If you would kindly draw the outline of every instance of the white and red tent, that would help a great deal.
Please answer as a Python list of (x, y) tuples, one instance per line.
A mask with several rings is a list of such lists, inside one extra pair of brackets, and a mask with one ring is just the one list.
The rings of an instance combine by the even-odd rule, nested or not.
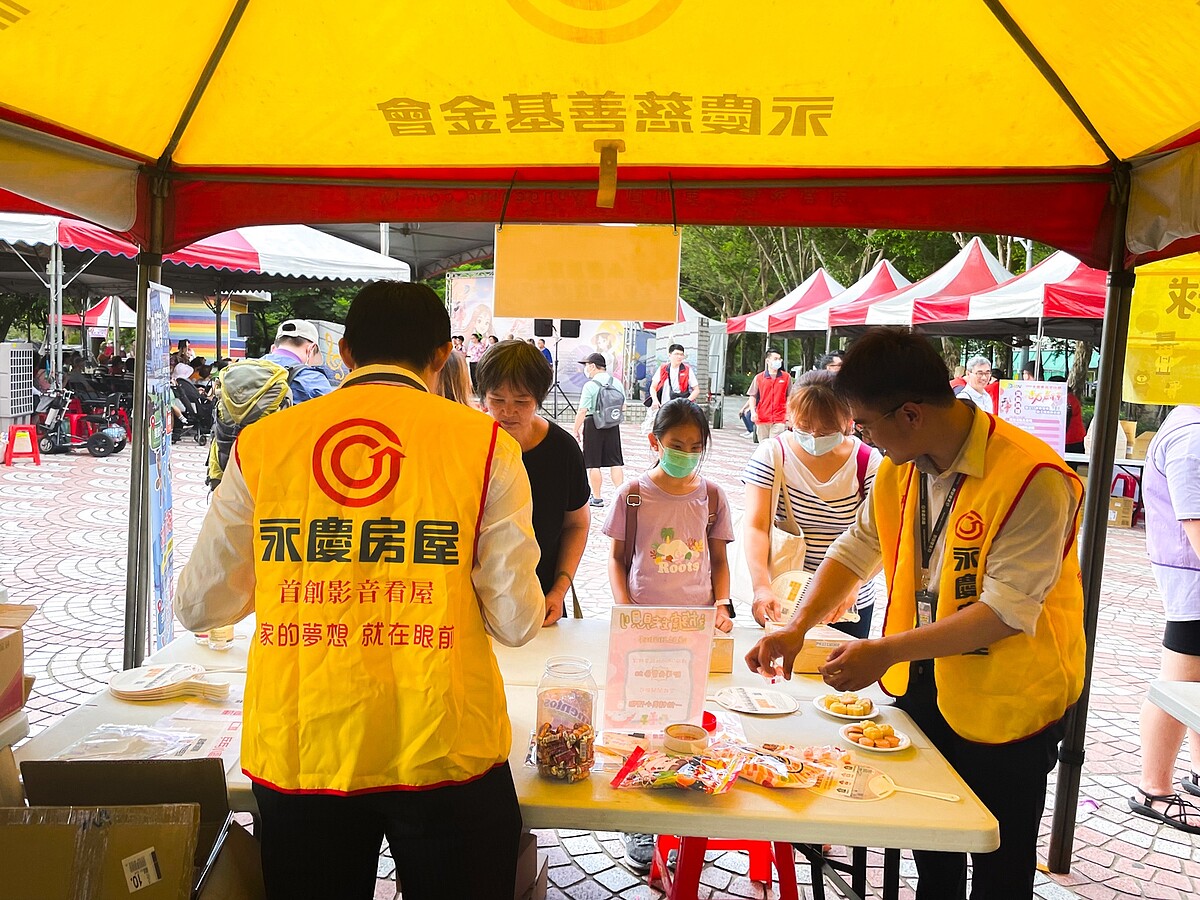
[(834, 306), (829, 312), (829, 327), (844, 332), (856, 332), (875, 325), (912, 325), (913, 305), (918, 301), (947, 297), (955, 297), (984, 291), (1012, 278), (979, 238), (975, 237), (951, 260), (940, 269), (913, 284), (888, 294)]
[(925, 333), (982, 336), (1044, 334), (1061, 338), (1094, 339), (1099, 333), (1105, 302), (1106, 273), (1085, 265), (1072, 255), (1059, 250), (1028, 271), (992, 289), (969, 295), (918, 300), (913, 307), (912, 324)]
[(79, 315), (63, 315), (61, 324), (71, 327), (124, 328), (129, 329), (136, 328), (136, 311), (131, 308), (119, 297), (109, 296), (102, 299)]
[(759, 311), (741, 316), (730, 317), (727, 322), (727, 334), (752, 333), (775, 333), (770, 327), (770, 321), (773, 316), (783, 316), (792, 310), (812, 306), (829, 300), (843, 292), (844, 288), (822, 268), (818, 268), (812, 275), (781, 299)]
[(911, 284), (887, 259), (878, 262), (868, 273), (842, 292), (827, 300), (813, 301), (807, 305), (793, 308), (784, 313), (772, 315), (769, 321), (769, 333), (815, 332), (827, 332), (829, 310), (836, 306), (879, 297)]
[(677, 308), (674, 322), (643, 322), (642, 327), (647, 330), (656, 330), (667, 325), (688, 322), (697, 321), (706, 317), (680, 297), (677, 300)]
[[(164, 280), (168, 281), (172, 265), (251, 275), (363, 282), (382, 279), (409, 280), (409, 265), (303, 225), (271, 225), (240, 228), (203, 239), (164, 258)], [(15, 244), (53, 246), (134, 260), (139, 252), (136, 246), (106, 230), (86, 222), (55, 216), (4, 214), (0, 216), (0, 241)]]

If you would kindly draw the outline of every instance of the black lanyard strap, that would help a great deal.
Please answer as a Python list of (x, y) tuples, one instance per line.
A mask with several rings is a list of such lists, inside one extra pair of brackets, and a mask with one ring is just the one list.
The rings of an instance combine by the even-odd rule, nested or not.
[(345, 381), (341, 386), (343, 388), (366, 384), (379, 383), (383, 382), (400, 384), (417, 389), (421, 391), (428, 392), (427, 388), (415, 379), (400, 373), (388, 372), (378, 372), (365, 375), (357, 379), (352, 376)]
[(921, 472), (920, 510), (922, 565), (924, 571), (928, 571), (934, 549), (944, 528), (958, 493), (965, 478), (964, 472), (958, 474), (948, 492), (940, 514), (930, 533), (929, 526), (928, 476)]

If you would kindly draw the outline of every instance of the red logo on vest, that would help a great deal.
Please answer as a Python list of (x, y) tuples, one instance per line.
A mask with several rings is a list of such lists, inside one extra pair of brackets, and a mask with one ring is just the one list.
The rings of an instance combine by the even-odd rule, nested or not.
[(983, 520), (978, 513), (972, 510), (965, 514), (957, 520), (955, 527), (955, 535), (963, 540), (970, 541), (978, 540), (983, 536), (985, 528)]
[(403, 455), (398, 437), (393, 431), (381, 423), (366, 419), (351, 419), (330, 427), (317, 441), (313, 453), (313, 473), (318, 486), (331, 499), (345, 506), (357, 508), (372, 505), (388, 495), (398, 483)]

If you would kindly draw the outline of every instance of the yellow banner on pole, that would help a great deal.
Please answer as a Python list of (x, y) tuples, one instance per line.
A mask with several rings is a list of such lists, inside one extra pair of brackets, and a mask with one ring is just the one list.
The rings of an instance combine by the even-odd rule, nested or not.
[(1200, 402), (1200, 254), (1192, 254), (1145, 265), (1137, 269), (1131, 307), (1123, 399), (1131, 403), (1173, 405)]
[(539, 225), (504, 225), (495, 231), (495, 315), (509, 317), (556, 318), (674, 322), (677, 311), (681, 238), (679, 232), (669, 226)]

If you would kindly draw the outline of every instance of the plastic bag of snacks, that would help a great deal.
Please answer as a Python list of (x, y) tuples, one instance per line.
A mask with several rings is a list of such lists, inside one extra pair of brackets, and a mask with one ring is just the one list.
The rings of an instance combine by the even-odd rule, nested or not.
[(774, 788), (810, 788), (816, 785), (824, 773), (837, 769), (851, 761), (849, 753), (837, 747), (797, 747), (793, 745), (767, 743), (759, 746), (746, 745), (739, 748), (746, 754), (746, 760), (742, 765), (739, 775), (763, 786)]
[(611, 783), (614, 788), (675, 788), (698, 791), (710, 795), (723, 794), (731, 788), (745, 759), (745, 755), (739, 751), (729, 748), (721, 752), (711, 749), (702, 754), (691, 756), (675, 756), (659, 751), (646, 751), (638, 747), (631, 755)]

